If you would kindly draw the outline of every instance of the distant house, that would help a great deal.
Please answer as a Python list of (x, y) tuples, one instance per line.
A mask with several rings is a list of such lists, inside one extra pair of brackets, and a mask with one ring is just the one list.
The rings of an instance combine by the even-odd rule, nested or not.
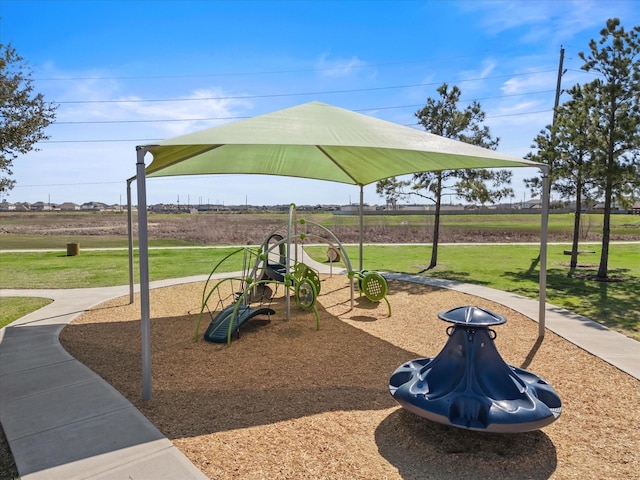
[(81, 207), (78, 205), (72, 202), (65, 202), (59, 205), (59, 210), (62, 211), (80, 211)]
[(525, 209), (538, 209), (542, 208), (542, 201), (539, 199), (529, 199), (531, 200), (524, 201), (520, 203), (520, 208)]
[(217, 204), (201, 204), (197, 206), (197, 211), (202, 212), (216, 212), (229, 211), (229, 208), (223, 205)]
[(54, 204), (42, 202), (43, 201), (38, 201), (40, 202), (33, 203), (30, 208), (35, 211), (53, 211), (54, 209)]
[[(343, 212), (348, 212), (356, 214), (359, 212), (359, 204), (349, 204), (351, 205), (346, 205), (340, 206), (339, 210)], [(363, 211), (376, 211), (375, 206), (370, 206), (367, 204), (363, 204)]]
[(15, 211), (18, 212), (26, 212), (31, 211), (31, 205), (25, 202), (19, 202), (14, 205), (15, 207)]
[[(454, 212), (459, 211), (463, 211), (465, 210), (465, 206), (460, 204), (458, 205), (448, 205), (442, 204), (441, 207), (441, 213)], [(433, 205), (427, 205), (425, 209), (430, 212), (435, 212), (436, 208), (435, 204)]]
[(430, 210), (432, 206), (434, 210), (435, 209), (435, 205), (411, 204), (408, 204), (404, 205), (397, 205), (397, 209), (403, 211), (404, 211), (422, 212)]
[(11, 203), (8, 203), (6, 200), (0, 203), (0, 211), (4, 211), (6, 212), (11, 211), (15, 211), (16, 209), (16, 205)]
[(83, 203), (80, 208), (83, 211), (103, 211), (107, 209), (107, 205), (103, 203), (99, 202), (86, 202), (88, 203)]
[[(611, 212), (614, 213), (625, 213), (629, 210), (625, 208), (624, 208), (619, 205), (614, 201), (611, 206)], [(605, 204), (604, 202), (600, 202), (596, 204), (595, 204), (591, 210), (594, 213), (603, 213), (605, 209)]]
[(179, 211), (175, 205), (169, 204), (165, 204), (159, 203), (161, 204), (154, 204), (148, 207), (148, 211), (155, 213), (167, 213)]

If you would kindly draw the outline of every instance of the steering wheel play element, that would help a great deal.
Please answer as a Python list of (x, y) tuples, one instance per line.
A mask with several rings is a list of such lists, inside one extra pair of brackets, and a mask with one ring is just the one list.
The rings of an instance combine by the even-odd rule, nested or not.
[(306, 310), (312, 309), (314, 307), (317, 297), (316, 289), (312, 281), (308, 278), (304, 278), (299, 282), (298, 282), (295, 288), (295, 299), (298, 306), (303, 309)]

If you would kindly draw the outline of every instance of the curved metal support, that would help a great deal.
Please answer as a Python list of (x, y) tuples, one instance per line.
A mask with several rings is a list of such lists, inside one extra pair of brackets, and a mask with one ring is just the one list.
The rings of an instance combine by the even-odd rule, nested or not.
[(360, 185), (360, 193), (359, 214), (360, 218), (359, 245), (359, 270), (362, 271), (363, 269), (363, 250), (364, 228), (364, 215), (363, 206), (364, 200), (363, 185)]

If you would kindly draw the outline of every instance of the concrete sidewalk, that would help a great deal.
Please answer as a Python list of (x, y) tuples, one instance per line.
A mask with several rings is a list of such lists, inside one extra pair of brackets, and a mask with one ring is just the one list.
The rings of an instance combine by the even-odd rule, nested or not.
[[(57, 341), (60, 331), (79, 314), (96, 305), (114, 297), (128, 295), (128, 286), (117, 287), (61, 290), (1, 290), (0, 296), (35, 296), (53, 298), (54, 302), (0, 330), (0, 420), (8, 440), (22, 480), (119, 479), (203, 479), (207, 478), (125, 398), (101, 378), (68, 354)], [(546, 328), (640, 380), (640, 343), (610, 330), (586, 318), (547, 304)], [(427, 284), (464, 292), (503, 304), (535, 320), (538, 314), (538, 304), (536, 300), (484, 287), (424, 277), (398, 274), (383, 274), (386, 278)], [(152, 282), (151, 288), (205, 280), (206, 275), (175, 280)], [(306, 258), (306, 262), (325, 274), (329, 269), (328, 265), (315, 263)]]
[[(129, 286), (118, 287), (58, 290), (1, 290), (0, 296), (34, 296), (50, 298), (55, 301), (0, 330), (0, 419), (22, 480), (119, 479), (187, 480), (207, 478), (137, 409), (107, 382), (69, 355), (59, 343), (58, 334), (71, 320), (88, 309), (111, 298), (129, 294)], [(155, 282), (152, 287), (164, 286), (174, 282)], [(178, 283), (203, 279), (194, 277)]]
[[(628, 374), (640, 380), (640, 342), (636, 341), (587, 318), (546, 302), (546, 312), (545, 327), (575, 345), (600, 358)], [(486, 287), (414, 275), (383, 273), (387, 279), (395, 279), (430, 285), (454, 290), (490, 300), (508, 307), (538, 322), (539, 304), (538, 300)]]

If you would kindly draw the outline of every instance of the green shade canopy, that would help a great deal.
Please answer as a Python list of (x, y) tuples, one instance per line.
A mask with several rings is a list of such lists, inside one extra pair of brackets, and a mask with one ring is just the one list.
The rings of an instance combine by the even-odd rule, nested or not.
[[(262, 174), (332, 181), (360, 186), (360, 201), (362, 205), (363, 186), (389, 177), (421, 172), (459, 169), (490, 168), (539, 167), (543, 173), (544, 191), (541, 230), (540, 281), (540, 338), (544, 331), (544, 314), (546, 279), (546, 246), (548, 199), (548, 178), (546, 165), (515, 158), (487, 149), (471, 145), (321, 103), (312, 102), (298, 106), (163, 141), (157, 144), (137, 147), (138, 219), (140, 274), (143, 400), (151, 399), (151, 339), (149, 293), (148, 241), (146, 207), (146, 177), (217, 174)], [(133, 298), (133, 244), (130, 227), (129, 253), (130, 261), (130, 297)], [(362, 270), (362, 245), (363, 223), (360, 215), (360, 266)], [(154, 156), (151, 164), (145, 168), (144, 156), (148, 151)], [(129, 200), (129, 219), (132, 207)]]
[(478, 168), (540, 167), (540, 164), (512, 157), (493, 151), (318, 102), (313, 102), (173, 138), (144, 148), (153, 155), (153, 161), (146, 169), (147, 177), (214, 174), (258, 174), (297, 177), (330, 181), (363, 186), (386, 178), (418, 172)]

